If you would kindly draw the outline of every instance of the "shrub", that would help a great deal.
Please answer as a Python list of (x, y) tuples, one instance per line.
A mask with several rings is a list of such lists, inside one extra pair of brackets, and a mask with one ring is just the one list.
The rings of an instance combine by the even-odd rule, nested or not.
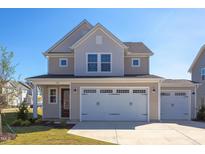
[(33, 125), (35, 123), (37, 119), (31, 118), (29, 118), (29, 120)]
[(22, 121), (21, 126), (30, 126), (31, 124), (32, 123), (28, 120), (24, 120), (26, 121)]
[(36, 119), (35, 122), (35, 124), (41, 124), (42, 123), (42, 119)]
[(205, 120), (205, 106), (203, 104), (197, 114), (197, 120)]
[(20, 119), (16, 119), (18, 120), (14, 120), (11, 125), (14, 126), (21, 126), (22, 120)]
[(22, 102), (18, 108), (19, 110), (17, 114), (17, 119), (19, 119), (24, 120), (24, 121), (28, 119), (28, 107), (25, 101), (23, 102)]

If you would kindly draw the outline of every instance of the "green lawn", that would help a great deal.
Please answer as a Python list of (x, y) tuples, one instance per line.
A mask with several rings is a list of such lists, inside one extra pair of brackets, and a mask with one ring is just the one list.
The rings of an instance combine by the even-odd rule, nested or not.
[[(4, 142), (0, 142), (0, 144), (7, 144), (11, 145), (15, 144), (19, 145), (49, 145), (53, 144), (58, 145), (97, 145), (101, 144), (102, 145), (107, 145), (112, 143), (109, 143), (92, 139), (78, 136), (69, 134), (67, 134), (67, 132), (69, 128), (57, 128), (49, 126), (30, 126), (28, 127), (12, 127), (17, 134), (17, 138), (15, 140), (11, 140)], [(9, 124), (15, 119), (16, 119), (16, 114), (17, 110), (13, 110), (9, 111), (5, 111), (6, 118)], [(3, 119), (3, 120), (5, 124), (5, 116)]]

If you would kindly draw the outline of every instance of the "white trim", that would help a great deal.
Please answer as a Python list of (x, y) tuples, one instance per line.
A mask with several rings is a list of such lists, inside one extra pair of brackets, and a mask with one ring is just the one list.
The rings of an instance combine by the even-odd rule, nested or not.
[[(188, 105), (189, 103), (189, 120), (191, 120), (191, 113), (192, 115), (191, 108), (191, 90), (161, 90), (161, 92), (165, 92), (163, 91), (167, 92), (165, 91), (179, 92), (188, 92), (189, 96)], [(161, 93), (160, 96), (161, 98)], [(162, 103), (162, 102), (161, 101), (161, 103)]]
[(159, 81), (158, 86), (158, 119), (160, 122), (161, 118), (161, 84)]
[[(68, 67), (68, 58), (59, 58), (59, 67)], [(66, 65), (62, 65), (61, 62), (62, 61), (66, 60), (64, 61), (66, 61)]]
[[(57, 104), (58, 102), (58, 88), (54, 87), (49, 87), (48, 90), (48, 104)], [(51, 90), (54, 89), (56, 90), (56, 102), (54, 103), (50, 103), (50, 90)]]
[[(59, 119), (67, 118), (66, 119), (68, 118), (70, 121), (71, 109), (71, 92), (70, 85), (66, 86), (60, 86), (59, 89), (59, 110), (60, 108), (59, 115)], [(69, 99), (69, 117), (62, 117), (61, 101), (61, 94), (62, 96), (61, 91), (63, 89), (69, 89), (69, 96), (70, 94)]]
[(194, 118), (197, 118), (197, 86), (195, 86), (195, 94), (194, 98), (195, 96), (194, 100), (195, 98), (194, 107)]
[(198, 60), (201, 55), (205, 50), (203, 49), (205, 49), (205, 45), (203, 45), (200, 49), (197, 55), (191, 65), (188, 71), (190, 73), (192, 73), (192, 70), (195, 64)]
[[(88, 74), (92, 73), (90, 74), (97, 73), (102, 73), (100, 74), (107, 73), (105, 74), (109, 73), (112, 73), (112, 53), (108, 52), (110, 53), (104, 52), (86, 52), (86, 73), (90, 73)], [(101, 71), (101, 63), (102, 65), (101, 59), (101, 55), (104, 54), (109, 54), (111, 59), (110, 58), (111, 62), (110, 60), (111, 67), (109, 72), (107, 71), (105, 72)], [(88, 55), (91, 54), (96, 54), (97, 56), (97, 71), (95, 72), (93, 71), (89, 72), (88, 69)]]
[[(140, 58), (132, 58), (131, 61), (131, 66), (134, 67), (140, 67), (141, 66), (141, 62)], [(133, 65), (133, 61), (136, 60), (138, 60), (138, 65)]]
[(80, 114), (79, 112), (80, 116), (80, 122), (82, 121), (82, 117), (81, 113), (82, 109), (82, 102), (81, 102), (82, 100), (81, 95), (82, 97), (81, 92), (82, 94), (82, 89), (89, 88), (87, 89), (92, 88), (102, 88), (111, 89), (116, 88), (131, 89), (146, 89), (147, 91), (147, 122), (150, 122), (150, 87), (137, 87), (139, 86), (135, 87), (128, 87), (116, 86), (112, 87), (112, 86), (107, 87), (109, 86), (102, 87), (104, 86), (89, 86), (91, 87), (85, 86), (80, 86), (80, 92), (79, 90), (80, 94)]
[(73, 49), (77, 47), (83, 42), (87, 39), (89, 38), (89, 36), (96, 32), (99, 28), (103, 31), (105, 35), (106, 35), (110, 38), (116, 43), (120, 46), (124, 48), (128, 48), (126, 45), (115, 36), (105, 28), (105, 27), (98, 23), (99, 24), (94, 25), (96, 26), (94, 27), (86, 34), (75, 43), (70, 47)]
[(52, 50), (54, 49), (59, 45), (66, 39), (70, 37), (70, 35), (74, 32), (79, 28), (80, 28), (81, 25), (85, 23), (90, 26), (91, 30), (93, 27), (88, 21), (84, 19), (83, 21), (82, 21), (70, 31), (58, 41), (44, 53), (47, 53)]
[(71, 82), (74, 83), (100, 83), (98, 82), (103, 83), (134, 83), (132, 82), (139, 83), (157, 83), (163, 79), (144, 78), (139, 78), (137, 79), (133, 77), (134, 78), (72, 78), (68, 79), (62, 78), (53, 79), (49, 78), (39, 79), (28, 79), (28, 81), (32, 81), (33, 84), (44, 85), (50, 85), (48, 84), (57, 85), (66, 85)]

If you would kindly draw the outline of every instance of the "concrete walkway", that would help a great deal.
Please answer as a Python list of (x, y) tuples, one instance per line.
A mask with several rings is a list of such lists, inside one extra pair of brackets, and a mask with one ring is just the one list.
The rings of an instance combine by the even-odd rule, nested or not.
[(129, 145), (133, 144), (142, 145), (188, 145), (195, 144), (193, 145), (201, 144), (205, 144), (205, 123), (200, 122), (188, 121), (179, 121), (181, 122), (148, 123), (126, 122), (81, 122), (75, 125), (72, 129), (68, 131), (68, 133), (76, 135), (95, 139), (99, 140), (113, 143), (118, 144)]

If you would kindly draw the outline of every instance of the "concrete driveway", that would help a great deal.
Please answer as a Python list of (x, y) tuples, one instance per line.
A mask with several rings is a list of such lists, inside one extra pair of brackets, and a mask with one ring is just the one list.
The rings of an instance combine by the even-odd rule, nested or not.
[(76, 135), (95, 139), (109, 142), (117, 144), (129, 145), (133, 144), (142, 145), (176, 145), (205, 144), (205, 123), (192, 121), (181, 121), (179, 122), (173, 122), (153, 123), (149, 123), (127, 122), (81, 122), (75, 125), (72, 129), (68, 131), (68, 133)]

